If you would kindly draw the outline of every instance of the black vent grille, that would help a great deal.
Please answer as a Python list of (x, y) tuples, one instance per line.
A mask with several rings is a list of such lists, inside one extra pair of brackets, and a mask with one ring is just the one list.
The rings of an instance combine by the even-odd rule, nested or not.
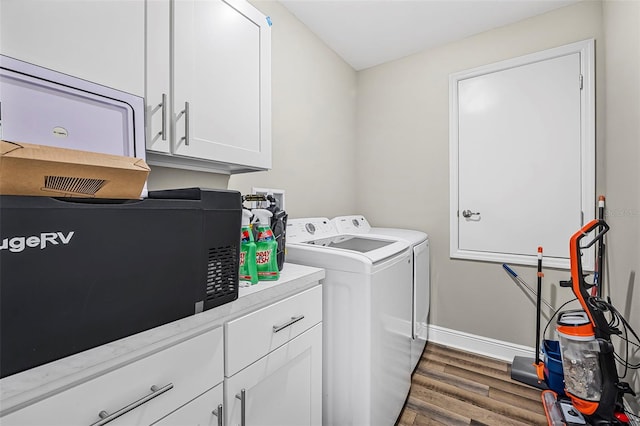
[(95, 195), (108, 181), (100, 179), (82, 178), (58, 176), (45, 176), (44, 187), (41, 189), (87, 195)]
[(238, 270), (239, 266), (238, 259), (238, 250), (237, 246), (226, 246), (217, 248), (209, 249), (207, 272), (205, 310), (236, 299), (238, 295)]

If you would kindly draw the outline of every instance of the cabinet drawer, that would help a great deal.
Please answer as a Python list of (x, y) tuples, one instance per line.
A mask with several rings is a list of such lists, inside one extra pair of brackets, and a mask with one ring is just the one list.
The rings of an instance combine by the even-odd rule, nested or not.
[[(223, 345), (222, 328), (219, 327), (83, 383), (15, 412), (0, 418), (1, 425), (89, 425), (101, 420), (98, 414), (102, 411), (112, 414), (152, 394), (156, 396), (108, 423), (110, 426), (121, 425), (147, 425), (159, 419), (180, 407), (219, 383), (223, 380)], [(151, 386), (155, 386), (161, 390), (152, 393)]]
[(322, 321), (322, 288), (320, 285), (229, 322), (225, 324), (225, 346), (226, 350), (225, 363), (225, 375), (229, 377), (266, 354), (307, 330)]

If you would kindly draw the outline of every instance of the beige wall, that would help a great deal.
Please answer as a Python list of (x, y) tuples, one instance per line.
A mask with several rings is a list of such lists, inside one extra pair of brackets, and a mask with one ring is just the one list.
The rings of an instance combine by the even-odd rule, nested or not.
[(254, 5), (272, 19), (272, 121), (273, 167), (271, 171), (232, 176), (229, 181), (229, 189), (239, 189), (243, 194), (250, 192), (252, 186), (282, 189), (286, 191), (286, 209), (290, 217), (333, 216), (355, 210), (355, 108), (356, 72), (314, 35), (278, 2), (266, 1), (253, 1)]
[(148, 190), (172, 189), (176, 188), (197, 187), (215, 189), (226, 189), (229, 181), (229, 175), (202, 172), (154, 166), (150, 166), (151, 170), (147, 182)]
[[(600, 2), (584, 2), (418, 54), (361, 72), (358, 77), (358, 132), (357, 147), (362, 156), (358, 166), (357, 184), (364, 189), (359, 192), (358, 207), (376, 225), (418, 228), (430, 234), (432, 260), (431, 323), (455, 330), (515, 343), (533, 346), (535, 341), (535, 307), (505, 273), (500, 264), (449, 259), (449, 98), (448, 77), (452, 73), (589, 38), (596, 38), (596, 57), (602, 56), (602, 15)], [(549, 300), (568, 299), (570, 291), (562, 290), (553, 298), (549, 290), (561, 279), (568, 279), (568, 273), (548, 270), (544, 283), (544, 296)], [(535, 272), (531, 268), (517, 267), (526, 281), (535, 284)], [(602, 61), (597, 65), (597, 82), (603, 81)]]
[[(603, 2), (603, 19), (606, 38), (604, 55), (606, 71), (606, 95), (603, 100), (605, 107), (605, 148), (603, 178), (605, 182), (608, 210), (607, 221), (612, 227), (608, 241), (608, 282), (611, 287), (612, 298), (616, 307), (632, 325), (636, 332), (640, 333), (640, 279), (638, 275), (640, 266), (640, 175), (639, 171), (640, 159), (640, 1), (610, 1)], [(640, 374), (636, 373), (627, 377), (636, 391), (640, 388)], [(636, 412), (640, 412), (640, 394), (635, 401)], [(636, 363), (640, 362), (640, 351), (636, 349), (634, 359)]]
[[(496, 263), (453, 260), (449, 258), (449, 192), (448, 77), (451, 73), (589, 38), (596, 39), (597, 125), (597, 193), (607, 195), (608, 220), (612, 227), (608, 240), (607, 280), (615, 306), (622, 312), (636, 330), (640, 330), (640, 292), (636, 275), (640, 260), (640, 197), (638, 172), (640, 136), (639, 117), (640, 1), (585, 1), (552, 12), (358, 73), (358, 126), (357, 147), (360, 159), (357, 165), (358, 207), (375, 225), (417, 228), (430, 234), (432, 259), (431, 323), (459, 331), (529, 346), (535, 343), (535, 307)], [(546, 270), (543, 294), (555, 307), (572, 297), (571, 291), (558, 288), (558, 281), (569, 277), (568, 271)], [(517, 267), (525, 281), (535, 284), (535, 269), (528, 267)], [(630, 380), (638, 382), (637, 374)]]

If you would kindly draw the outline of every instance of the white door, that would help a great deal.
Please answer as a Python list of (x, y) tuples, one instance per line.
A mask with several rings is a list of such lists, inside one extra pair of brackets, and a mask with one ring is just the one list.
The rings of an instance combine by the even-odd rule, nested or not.
[(457, 144), (457, 198), (451, 212), (457, 236), (455, 253), (476, 253), (480, 260), (510, 261), (533, 264), (538, 246), (542, 246), (547, 264), (566, 267), (568, 263), (568, 242), (571, 235), (581, 227), (584, 220), (594, 215), (594, 173), (587, 177), (585, 167), (593, 171), (593, 143), (586, 159), (585, 139), (590, 136), (584, 132), (588, 120), (584, 110), (584, 69), (582, 53), (574, 49), (565, 53), (539, 56), (457, 80), (457, 140), (451, 142)]
[(321, 426), (322, 419), (322, 324), (318, 324), (234, 375), (225, 382), (225, 407), (228, 426), (241, 424), (242, 414), (242, 398), (244, 398), (245, 425), (278, 426)]
[(268, 23), (265, 17), (246, 1), (236, 0), (196, 1), (174, 1), (174, 94), (175, 132), (174, 153), (181, 155), (223, 162), (268, 168), (271, 164), (270, 141), (270, 40)]

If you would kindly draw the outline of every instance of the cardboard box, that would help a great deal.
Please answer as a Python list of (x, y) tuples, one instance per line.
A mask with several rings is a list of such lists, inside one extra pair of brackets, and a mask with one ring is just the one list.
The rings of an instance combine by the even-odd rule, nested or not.
[(85, 197), (127, 199), (136, 199), (140, 197), (150, 170), (144, 160), (136, 158), (24, 143), (0, 140), (0, 195), (22, 195), (60, 197)]

